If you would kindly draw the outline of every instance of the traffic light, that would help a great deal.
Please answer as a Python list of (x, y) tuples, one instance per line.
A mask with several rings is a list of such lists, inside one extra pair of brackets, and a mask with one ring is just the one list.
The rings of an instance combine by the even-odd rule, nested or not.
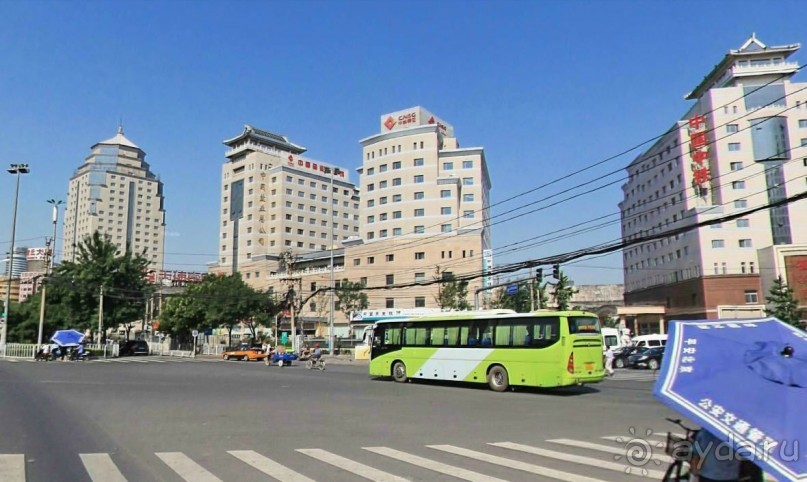
[(560, 266), (559, 264), (554, 264), (553, 267), (553, 278), (560, 280), (561, 279)]
[(538, 268), (536, 272), (536, 281), (540, 284), (543, 280), (543, 270), (542, 268)]

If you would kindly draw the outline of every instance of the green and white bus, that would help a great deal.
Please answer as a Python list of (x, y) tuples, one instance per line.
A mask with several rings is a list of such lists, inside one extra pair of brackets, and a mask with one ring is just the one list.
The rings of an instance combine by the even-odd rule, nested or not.
[(369, 375), (379, 377), (389, 377), (398, 382), (405, 382), (409, 379), (443, 380), (476, 383), (487, 383), (492, 390), (505, 391), (509, 386), (558, 387), (601, 382), (604, 377), (603, 354), (603, 341), (597, 316), (591, 313), (579, 311), (538, 311), (527, 313), (517, 313), (511, 310), (492, 310), (488, 311), (456, 312), (405, 319), (378, 321), (374, 326)]

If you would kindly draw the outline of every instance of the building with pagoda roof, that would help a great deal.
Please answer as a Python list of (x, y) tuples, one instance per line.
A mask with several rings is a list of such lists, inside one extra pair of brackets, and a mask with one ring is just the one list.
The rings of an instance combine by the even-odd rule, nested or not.
[(76, 170), (70, 180), (63, 227), (64, 251), (63, 260), (75, 261), (76, 249), (81, 240), (97, 231), (107, 236), (120, 248), (121, 252), (145, 253), (152, 269), (161, 270), (163, 265), (165, 230), (165, 214), (163, 184), (145, 160), (146, 153), (125, 136), (121, 125), (114, 137), (94, 144), (89, 155)]

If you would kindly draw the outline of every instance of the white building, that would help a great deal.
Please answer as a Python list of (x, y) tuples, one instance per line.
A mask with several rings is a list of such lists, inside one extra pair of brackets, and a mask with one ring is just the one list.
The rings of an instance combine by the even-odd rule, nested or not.
[[(768, 254), (771, 247), (790, 246), (807, 255), (807, 202), (801, 201), (680, 234), (664, 236), (665, 232), (767, 205), (806, 191), (807, 184), (807, 83), (790, 82), (799, 65), (788, 59), (800, 45), (768, 46), (752, 36), (739, 49), (730, 51), (685, 98), (695, 102), (688, 112), (626, 168), (630, 179), (622, 186), (624, 198), (620, 204), (623, 238), (630, 239), (659, 235), (659, 239), (626, 248), (623, 253), (626, 304), (664, 304), (669, 319), (757, 316), (761, 314), (769, 281), (779, 275), (787, 276), (784, 263), (773, 263), (774, 254), (764, 255), (766, 269), (761, 271), (760, 250)], [(791, 272), (790, 284), (796, 284), (796, 273)]]

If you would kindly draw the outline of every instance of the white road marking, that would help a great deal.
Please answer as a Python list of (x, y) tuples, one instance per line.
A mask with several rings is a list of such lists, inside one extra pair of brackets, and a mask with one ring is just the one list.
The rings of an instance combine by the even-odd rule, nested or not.
[(166, 452), (164, 453), (155, 453), (158, 457), (181, 477), (188, 482), (224, 482), (212, 474), (192, 460), (184, 454), (180, 452)]
[(241, 450), (239, 451), (229, 451), (227, 452), (242, 461), (275, 479), (285, 482), (314, 482), (314, 480), (309, 478), (270, 459), (251, 450)]
[(383, 455), (401, 461), (437, 472), (455, 477), (461, 479), (474, 482), (505, 482), (504, 480), (446, 464), (386, 447), (364, 447), (364, 449), (380, 455)]
[(326, 463), (330, 464), (364, 478), (370, 480), (377, 482), (407, 482), (407, 480), (360, 463), (331, 453), (321, 449), (297, 449), (296, 451)]
[(664, 477), (664, 472), (653, 470), (643, 467), (632, 467), (629, 462), (618, 463), (600, 460), (599, 459), (543, 449), (526, 445), (508, 442), (502, 442), (500, 443), (490, 443), (489, 445), (528, 453), (540, 456), (582, 465), (586, 465), (599, 468), (623, 473), (627, 475), (642, 476), (661, 481)]
[[(548, 442), (558, 444), (609, 453), (623, 456), (627, 456), (627, 449), (626, 445), (631, 439), (627, 437), (620, 437), (621, 445), (617, 446), (611, 446), (581, 441), (566, 439), (558, 439), (548, 440)], [(653, 452), (649, 459), (666, 463), (670, 463), (674, 460), (665, 454), (660, 452), (664, 447), (657, 447), (655, 442), (648, 442), (651, 450), (657, 449), (658, 453)], [(609, 440), (617, 441), (615, 436), (613, 439), (609, 438)]]
[(7, 455), (0, 455), (0, 480), (7, 482), (26, 482), (25, 471), (25, 460), (23, 454), (9, 454)]
[(79, 455), (84, 466), (91, 479), (96, 482), (126, 482), (125, 478), (116, 466), (109, 455), (105, 453), (98, 453), (96, 454), (81, 454)]
[(429, 445), (427, 447), (457, 455), (463, 456), (506, 467), (560, 480), (568, 482), (606, 482), (599, 479), (589, 477), (531, 464), (512, 459), (492, 455), (449, 445)]

